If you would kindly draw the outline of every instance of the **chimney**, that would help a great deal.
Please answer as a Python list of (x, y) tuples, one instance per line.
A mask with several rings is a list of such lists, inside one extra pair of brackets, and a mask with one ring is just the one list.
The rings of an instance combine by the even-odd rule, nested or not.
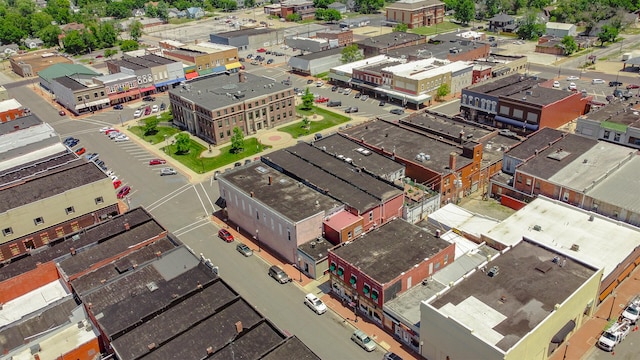
[(269, 176), (268, 179), (268, 184), (271, 185), (272, 185), (272, 176)]
[(208, 347), (206, 350), (208, 355), (212, 355), (214, 352), (213, 348), (212, 347)]
[(254, 191), (250, 192), (250, 197), (252, 197), (253, 199), (254, 195), (254, 192), (252, 192)]
[(239, 71), (238, 74), (238, 78), (240, 83), (244, 83), (246, 81), (246, 77), (244, 72), (243, 71)]
[(465, 139), (464, 138), (465, 134), (463, 130), (461, 130), (459, 134), (459, 137), (461, 141)]
[(130, 230), (130, 226), (128, 222), (124, 224), (125, 230), (128, 231)]
[(441, 234), (441, 232), (438, 228), (438, 230), (436, 230), (435, 234), (436, 238), (440, 238)]
[(156, 343), (151, 343), (147, 345), (147, 346), (149, 350), (154, 350), (152, 349), (156, 348)]
[(450, 153), (449, 162), (449, 168), (453, 171), (457, 170), (456, 169), (456, 161), (457, 153), (453, 152)]
[(236, 329), (236, 330), (238, 334), (242, 332), (243, 328), (242, 322), (240, 321), (239, 321), (235, 323)]
[(70, 252), (72, 256), (76, 255), (76, 251), (74, 247), (71, 247), (70, 250)]

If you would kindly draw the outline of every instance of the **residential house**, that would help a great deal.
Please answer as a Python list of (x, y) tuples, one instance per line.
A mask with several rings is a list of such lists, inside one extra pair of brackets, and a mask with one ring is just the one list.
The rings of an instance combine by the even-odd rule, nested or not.
[(1, 54), (6, 58), (7, 58), (14, 54), (18, 53), (20, 47), (16, 44), (9, 44), (7, 45), (0, 45), (0, 54)]
[(44, 43), (41, 39), (37, 38), (28, 38), (23, 41), (26, 47), (27, 47), (30, 49), (36, 49), (44, 45)]
[(577, 36), (576, 24), (561, 23), (553, 22), (546, 22), (546, 30), (545, 34), (551, 36), (559, 38), (563, 38), (566, 36), (570, 36), (574, 37)]
[(63, 41), (66, 36), (66, 34), (72, 31), (77, 31), (82, 32), (85, 28), (85, 24), (73, 22), (71, 23), (59, 25), (60, 30), (61, 29), (62, 33), (58, 35), (58, 43), (60, 48), (64, 48), (64, 43)]
[(144, 8), (137, 8), (132, 10), (132, 17), (141, 17), (145, 16), (146, 13)]
[(110, 106), (110, 100), (106, 93), (105, 88), (100, 84), (96, 84), (93, 80), (85, 80), (77, 79), (67, 76), (52, 79), (52, 86), (51, 90), (56, 96), (56, 101), (66, 109), (77, 115), (88, 112), (93, 112)]
[(444, 22), (445, 3), (437, 0), (402, 0), (386, 5), (386, 21), (395, 24), (400, 23), (407, 24), (409, 29), (435, 25)]
[(350, 305), (356, 314), (364, 317), (386, 330), (394, 332), (397, 325), (391, 318), (385, 318), (383, 310), (385, 303), (393, 299), (414, 286), (421, 286), (421, 281), (436, 273), (454, 261), (455, 245), (439, 238), (439, 231), (434, 227), (427, 230), (400, 219), (396, 219), (365, 234), (360, 238), (330, 250), (328, 259), (330, 276), (331, 294)]
[(169, 18), (179, 18), (186, 17), (186, 15), (185, 11), (182, 11), (175, 8), (169, 8), (167, 13)]
[(205, 13), (203, 9), (199, 7), (190, 7), (186, 9), (187, 17), (187, 18), (192, 19), (199, 19), (205, 16)]
[(489, 30), (495, 32), (515, 32), (517, 28), (516, 20), (513, 16), (502, 13), (494, 15), (489, 21)]

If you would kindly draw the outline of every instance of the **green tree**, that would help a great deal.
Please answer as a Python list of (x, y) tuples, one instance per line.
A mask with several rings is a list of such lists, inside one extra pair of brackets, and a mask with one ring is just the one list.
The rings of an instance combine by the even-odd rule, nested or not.
[(302, 120), (303, 128), (307, 130), (311, 129), (310, 128), (310, 123), (311, 123), (309, 119), (305, 116)]
[(255, 0), (245, 0), (244, 3), (245, 8), (251, 8), (255, 6), (256, 5)]
[(341, 52), (341, 62), (344, 63), (350, 63), (355, 61), (362, 60), (364, 57), (358, 47), (357, 44), (353, 44), (345, 47)]
[(116, 49), (107, 49), (104, 51), (104, 55), (106, 58), (110, 58), (118, 53), (118, 50)]
[(128, 18), (131, 14), (131, 9), (123, 2), (108, 2), (106, 10), (106, 15), (114, 17), (117, 19), (123, 19)]
[(157, 133), (158, 131), (157, 127), (159, 123), (160, 119), (156, 118), (158, 117), (150, 117), (145, 119), (145, 123), (143, 129), (144, 135), (152, 135)]
[(121, 42), (120, 47), (121, 51), (125, 52), (129, 51), (138, 50), (139, 46), (138, 42), (134, 40), (125, 40)]
[(143, 26), (141, 22), (136, 20), (134, 20), (129, 26), (129, 30), (131, 38), (136, 41), (140, 40), (139, 39), (143, 34)]
[(54, 20), (52, 16), (45, 12), (37, 12), (39, 13), (32, 14), (29, 19), (31, 24), (31, 33), (36, 34), (46, 27), (51, 25)]
[(380, 9), (384, 6), (384, 0), (355, 0), (355, 9), (359, 12), (363, 14), (370, 14), (375, 12)]
[(308, 110), (312, 109), (314, 100), (314, 94), (310, 91), (308, 87), (307, 87), (301, 98), (302, 102), (302, 109), (304, 110)]
[(326, 9), (324, 17), (324, 21), (333, 23), (342, 19), (342, 15), (338, 10), (334, 9)]
[(301, 15), (296, 13), (294, 13), (286, 15), (285, 20), (289, 22), (296, 22), (301, 20)]
[(85, 42), (83, 35), (77, 30), (73, 30), (65, 34), (63, 41), (64, 48), (67, 53), (76, 55), (86, 52), (88, 48)]
[(233, 134), (231, 140), (231, 145), (230, 152), (234, 154), (240, 153), (244, 151), (244, 135), (239, 127), (234, 127), (233, 132)]
[(333, 2), (334, 1), (330, 0), (314, 0), (314, 7), (317, 9), (321, 8), (325, 9), (329, 7), (327, 6)]
[(145, 9), (145, 12), (146, 16), (156, 18), (154, 17), (158, 17), (158, 11), (157, 7), (152, 4), (148, 4)]
[(566, 55), (570, 55), (578, 50), (578, 46), (573, 37), (568, 35), (563, 38), (561, 42), (564, 48), (564, 54)]
[(20, 23), (21, 18), (18, 14), (14, 13), (6, 13), (0, 20), (0, 43), (7, 44), (14, 43), (19, 44), (23, 38), (25, 38), (28, 36), (29, 32), (21, 28)]
[(436, 94), (437, 100), (439, 100), (446, 96), (450, 93), (450, 88), (448, 84), (444, 83), (438, 87)]
[(96, 32), (96, 36), (99, 41), (99, 47), (102, 48), (112, 47), (117, 43), (118, 32), (113, 22), (103, 22), (99, 24)]
[(404, 23), (399, 23), (393, 28), (393, 32), (405, 32), (405, 34), (408, 30), (408, 25)]
[(453, 17), (457, 20), (463, 24), (467, 24), (474, 19), (475, 15), (475, 5), (473, 0), (459, 0), (456, 5), (455, 10)]
[(51, 15), (55, 21), (59, 24), (66, 24), (70, 22), (71, 17), (70, 4), (70, 0), (47, 0), (47, 6), (42, 10)]
[(190, 144), (190, 137), (188, 133), (182, 132), (178, 133), (175, 137), (176, 153), (179, 154), (185, 154), (189, 152)]
[(46, 46), (50, 47), (57, 46), (59, 43), (58, 37), (62, 32), (58, 26), (52, 25), (48, 25), (36, 33), (36, 36), (42, 40)]
[(598, 39), (601, 43), (601, 46), (603, 46), (605, 42), (614, 42), (617, 37), (619, 33), (619, 28), (613, 25), (603, 25), (600, 32), (597, 35)]
[(541, 24), (535, 11), (528, 11), (525, 15), (522, 22), (519, 27), (517, 31), (517, 35), (522, 39), (527, 40), (536, 40), (544, 34), (546, 27), (542, 22)]
[(159, 18), (164, 21), (168, 21), (169, 17), (168, 16), (168, 11), (169, 7), (167, 3), (163, 1), (160, 1), (158, 4), (157, 9)]

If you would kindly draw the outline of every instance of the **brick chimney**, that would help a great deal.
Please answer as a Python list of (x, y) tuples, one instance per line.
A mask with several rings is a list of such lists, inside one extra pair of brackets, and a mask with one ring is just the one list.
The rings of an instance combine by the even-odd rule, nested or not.
[(124, 226), (124, 227), (126, 231), (130, 230), (130, 226), (129, 223), (125, 223)]
[(453, 152), (450, 153), (449, 162), (449, 168), (453, 171), (457, 170), (456, 169), (456, 163), (457, 153)]
[(239, 321), (235, 323), (237, 333), (239, 334), (240, 333), (243, 331), (243, 326), (241, 321)]
[(240, 83), (244, 83), (246, 80), (246, 76), (244, 72), (243, 71), (239, 71), (238, 74), (238, 78)]

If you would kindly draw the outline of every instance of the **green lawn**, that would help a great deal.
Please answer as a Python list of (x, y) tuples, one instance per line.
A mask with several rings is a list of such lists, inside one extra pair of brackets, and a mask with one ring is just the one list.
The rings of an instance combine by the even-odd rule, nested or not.
[(435, 25), (428, 27), (422, 27), (411, 29), (409, 29), (409, 32), (421, 35), (433, 35), (439, 33), (451, 31), (459, 28), (464, 29), (461, 25), (450, 22), (445, 22)]
[(306, 116), (311, 120), (314, 113), (323, 117), (323, 120), (318, 121), (310, 121), (309, 129), (305, 128), (302, 121), (295, 122), (290, 125), (277, 129), (280, 131), (288, 133), (294, 138), (296, 138), (314, 133), (349, 121), (351, 119), (347, 116), (341, 115), (325, 109), (314, 106), (311, 110), (301, 110), (302, 105), (297, 106), (297, 111), (301, 116)]
[(201, 153), (207, 149), (204, 146), (190, 139), (190, 151), (186, 154), (176, 154), (176, 145), (170, 145), (161, 149), (169, 153), (167, 154), (192, 170), (198, 173), (208, 172), (212, 170), (217, 169), (241, 160), (241, 159), (255, 155), (263, 151), (265, 147), (254, 138), (244, 138), (245, 148), (243, 152), (236, 154), (230, 154), (231, 145), (221, 148), (221, 154), (215, 157), (200, 157)]
[(143, 126), (134, 126), (129, 128), (130, 131), (137, 136), (147, 142), (149, 142), (152, 144), (157, 144), (165, 140), (165, 136), (170, 137), (181, 131), (179, 129), (171, 127), (164, 127), (158, 126), (157, 129), (158, 130), (156, 134), (145, 136), (143, 134)]

